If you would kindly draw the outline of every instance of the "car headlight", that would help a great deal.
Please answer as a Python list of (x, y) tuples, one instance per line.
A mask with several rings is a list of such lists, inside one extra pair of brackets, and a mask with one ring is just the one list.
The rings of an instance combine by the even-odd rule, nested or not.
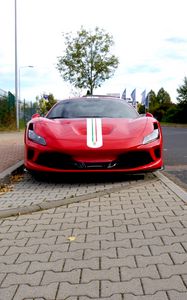
[(159, 130), (158, 129), (154, 129), (154, 131), (150, 134), (144, 137), (143, 142), (143, 144), (147, 144), (154, 141), (155, 140), (159, 138)]
[(35, 130), (28, 130), (28, 135), (29, 139), (38, 144), (43, 145), (45, 146), (46, 144), (46, 142), (44, 138), (38, 135), (33, 131)]

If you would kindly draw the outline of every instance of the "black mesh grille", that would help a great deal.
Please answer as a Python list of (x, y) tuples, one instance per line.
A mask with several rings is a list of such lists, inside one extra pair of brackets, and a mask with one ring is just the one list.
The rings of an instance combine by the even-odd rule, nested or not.
[(149, 152), (143, 151), (132, 151), (134, 152), (130, 152), (124, 153), (125, 154), (119, 156), (118, 163), (118, 168), (122, 168), (129, 169), (138, 167), (149, 164), (149, 163), (153, 162), (153, 160)]
[(142, 151), (135, 151), (133, 152), (128, 152), (123, 154), (119, 156), (117, 160), (109, 163), (107, 162), (101, 162), (97, 163), (93, 162), (87, 163), (89, 162), (77, 162), (72, 159), (71, 156), (64, 154), (56, 152), (52, 152), (40, 154), (36, 162), (37, 164), (45, 166), (50, 168), (63, 169), (68, 169), (72, 170), (79, 169), (114, 169), (131, 169), (149, 164), (150, 163), (154, 161), (149, 153), (150, 152)]
[(74, 169), (73, 164), (74, 166), (74, 163), (71, 158), (72, 157), (65, 154), (63, 154), (56, 152), (47, 152), (49, 153), (44, 153), (40, 154), (36, 162), (37, 164), (45, 166), (50, 168), (63, 169)]

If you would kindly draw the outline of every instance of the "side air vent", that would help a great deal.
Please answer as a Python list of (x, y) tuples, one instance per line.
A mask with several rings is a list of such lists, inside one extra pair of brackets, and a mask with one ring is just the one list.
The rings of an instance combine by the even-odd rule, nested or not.
[(29, 126), (28, 130), (29, 128), (29, 130), (33, 130), (33, 123), (30, 123)]
[(158, 129), (158, 125), (159, 124), (155, 123), (152, 125), (154, 126), (154, 130), (157, 129)]

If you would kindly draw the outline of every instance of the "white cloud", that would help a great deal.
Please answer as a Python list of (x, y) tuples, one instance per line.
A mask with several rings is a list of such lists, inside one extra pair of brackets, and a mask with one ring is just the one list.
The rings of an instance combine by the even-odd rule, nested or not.
[[(51, 92), (58, 98), (68, 97), (71, 89), (62, 79), (56, 68), (57, 56), (61, 55), (64, 48), (62, 32), (77, 31), (82, 26), (91, 29), (98, 25), (114, 36), (115, 43), (114, 52), (119, 58), (120, 64), (113, 78), (105, 82), (101, 88), (96, 93), (121, 92), (126, 88), (129, 94), (135, 87), (139, 96), (144, 89), (157, 91), (162, 87), (168, 91), (174, 101), (176, 97), (176, 89), (182, 83), (187, 69), (186, 0), (118, 0), (114, 1), (102, 0), (71, 0), (67, 1), (59, 0), (17, 0), (18, 18), (18, 63), (20, 74), (20, 80), (21, 96), (29, 100), (34, 99), (43, 92)], [(0, 24), (1, 47), (0, 52), (0, 88), (14, 91), (14, 0), (0, 0), (0, 9), (1, 13)], [(34, 65), (32, 69), (20, 67)]]

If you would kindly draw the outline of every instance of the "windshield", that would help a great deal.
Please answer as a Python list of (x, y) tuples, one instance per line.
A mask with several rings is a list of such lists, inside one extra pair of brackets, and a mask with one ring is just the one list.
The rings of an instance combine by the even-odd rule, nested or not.
[(92, 118), (96, 117), (101, 118), (137, 118), (140, 116), (135, 109), (130, 105), (124, 101), (116, 99), (73, 99), (69, 100), (63, 100), (53, 107), (47, 115), (46, 117), (50, 119), (61, 118)]

